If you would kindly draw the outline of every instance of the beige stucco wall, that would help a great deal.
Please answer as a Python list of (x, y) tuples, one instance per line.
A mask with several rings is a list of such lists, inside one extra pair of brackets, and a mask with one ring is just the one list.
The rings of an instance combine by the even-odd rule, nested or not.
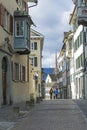
[(28, 55), (20, 55), (16, 54), (12, 57), (12, 61), (15, 62), (16, 62), (25, 66), (26, 68), (26, 81), (22, 82), (18, 82), (12, 81), (12, 93), (14, 102), (19, 102), (29, 100), (29, 81), (27, 81), (27, 77), (29, 74), (28, 70), (29, 70), (28, 66), (29, 67), (28, 59)]
[[(37, 42), (37, 50), (31, 50), (30, 57), (33, 57), (34, 56), (38, 58), (38, 62), (37, 60), (38, 64), (38, 65), (39, 66), (35, 67), (30, 64), (30, 68), (29, 66), (30, 70), (30, 78), (31, 78), (29, 86), (30, 86), (30, 93), (34, 92), (35, 98), (41, 96), (41, 86), (42, 88), (41, 84), (42, 78), (41, 72), (42, 64), (42, 57), (41, 59), (42, 53), (42, 48), (41, 50), (42, 44), (41, 39), (39, 35), (36, 39), (34, 34), (34, 38), (32, 35), (31, 42), (32, 43)], [(35, 81), (33, 77), (34, 77), (35, 74), (39, 75), (38, 76), (38, 81)], [(39, 85), (40, 87), (40, 92), (39, 89)], [(30, 62), (31, 64), (31, 59)], [(32, 70), (32, 74), (31, 72)]]
[[(28, 81), (24, 82), (19, 82), (11, 81), (11, 91), (12, 99), (13, 103), (18, 102), (25, 101), (29, 99), (29, 83)], [(29, 66), (27, 59), (28, 57), (25, 55), (20, 55), (16, 53), (11, 57), (11, 61), (16, 62), (25, 66), (26, 68), (26, 78), (28, 75), (29, 71), (27, 71)], [(16, 0), (9, 0), (11, 1), (7, 0), (0, 0), (0, 3), (4, 4), (3, 5), (8, 11), (12, 16), (14, 12), (14, 10), (18, 9), (17, 8), (17, 5)], [(0, 26), (0, 44), (3, 42), (5, 37), (9, 37), (10, 43), (13, 47), (14, 40), (13, 42), (13, 35), (11, 35), (8, 33)]]

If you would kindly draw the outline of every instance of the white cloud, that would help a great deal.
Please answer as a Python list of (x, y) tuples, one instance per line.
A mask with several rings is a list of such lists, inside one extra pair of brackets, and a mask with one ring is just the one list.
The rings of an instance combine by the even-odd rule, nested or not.
[(44, 67), (49, 67), (47, 68), (51, 67), (50, 68), (52, 67), (52, 69), (55, 65), (55, 54), (53, 53), (51, 53), (47, 52), (49, 53), (44, 53), (43, 60), (42, 64), (43, 64)]
[(29, 13), (30, 15), (37, 27), (35, 29), (34, 27), (32, 28), (43, 34), (45, 38), (44, 40), (43, 55), (44, 59), (43, 57), (43, 67), (50, 66), (48, 67), (53, 66), (54, 66), (55, 61), (54, 60), (54, 54), (55, 50), (60, 51), (61, 48), (63, 43), (62, 44), (63, 38), (63, 34), (65, 31), (69, 31), (70, 30), (69, 21), (69, 14), (72, 13), (73, 5), (72, 0), (38, 0), (38, 5), (36, 7), (30, 8)]

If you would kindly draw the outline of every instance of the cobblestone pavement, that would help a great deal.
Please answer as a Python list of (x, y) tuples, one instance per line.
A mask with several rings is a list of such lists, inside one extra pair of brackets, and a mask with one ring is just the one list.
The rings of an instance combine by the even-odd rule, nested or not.
[(83, 118), (82, 113), (76, 102), (72, 101), (74, 100), (70, 100), (66, 99), (68, 100), (54, 100), (44, 101), (40, 103), (41, 104), (37, 106), (33, 109), (34, 110), (30, 112), (25, 120), (23, 120), (14, 126), (15, 127), (10, 130), (87, 130), (87, 123), (85, 121), (84, 116)]
[[(26, 109), (26, 106), (24, 102), (23, 103), (17, 104), (16, 103), (13, 107), (13, 105), (9, 106), (11, 105), (7, 106), (2, 106), (0, 109), (0, 130), (10, 130), (15, 124), (16, 126), (16, 123), (21, 121), (21, 120), (26, 118), (28, 113), (32, 110), (30, 109)], [(19, 106), (20, 110), (19, 113), (15, 113), (13, 109), (14, 106)]]
[(60, 99), (56, 100), (51, 100), (47, 101), (45, 100), (43, 101), (39, 104), (35, 105), (32, 109), (26, 110), (24, 102), (23, 104), (19, 104), (20, 108), (20, 113), (17, 115), (14, 114), (13, 110), (13, 106), (7, 106), (0, 108), (0, 130), (87, 130), (87, 121), (86, 123), (87, 115), (87, 100), (74, 100), (76, 101), (65, 99), (67, 100), (63, 100)]
[(81, 112), (82, 112), (83, 118), (84, 116), (86, 123), (87, 121), (87, 100), (82, 99), (80, 100), (74, 100), (76, 104), (77, 102), (77, 106), (78, 105)]

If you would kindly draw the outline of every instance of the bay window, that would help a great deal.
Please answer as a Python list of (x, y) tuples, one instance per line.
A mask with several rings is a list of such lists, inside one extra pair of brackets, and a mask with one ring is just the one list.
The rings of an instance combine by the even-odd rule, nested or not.
[(18, 37), (23, 37), (24, 35), (24, 21), (15, 21), (15, 36)]

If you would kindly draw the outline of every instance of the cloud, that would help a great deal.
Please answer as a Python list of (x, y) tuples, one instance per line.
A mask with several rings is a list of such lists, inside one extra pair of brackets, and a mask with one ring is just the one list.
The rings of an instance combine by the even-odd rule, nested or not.
[[(44, 52), (43, 61), (42, 63), (44, 67), (48, 67), (53, 68), (55, 63), (55, 53), (46, 52), (45, 54)], [(47, 56), (48, 54), (48, 58)]]
[(29, 13), (30, 15), (37, 27), (36, 28), (34, 27), (32, 28), (39, 32), (43, 34), (44, 36), (44, 40), (43, 55), (44, 59), (43, 57), (43, 68), (44, 66), (47, 67), (56, 65), (54, 63), (54, 54), (55, 50), (60, 51), (63, 44), (63, 34), (65, 31), (69, 31), (70, 29), (69, 20), (69, 16), (73, 9), (73, 5), (72, 0), (38, 0), (38, 5), (34, 7), (29, 9)]

